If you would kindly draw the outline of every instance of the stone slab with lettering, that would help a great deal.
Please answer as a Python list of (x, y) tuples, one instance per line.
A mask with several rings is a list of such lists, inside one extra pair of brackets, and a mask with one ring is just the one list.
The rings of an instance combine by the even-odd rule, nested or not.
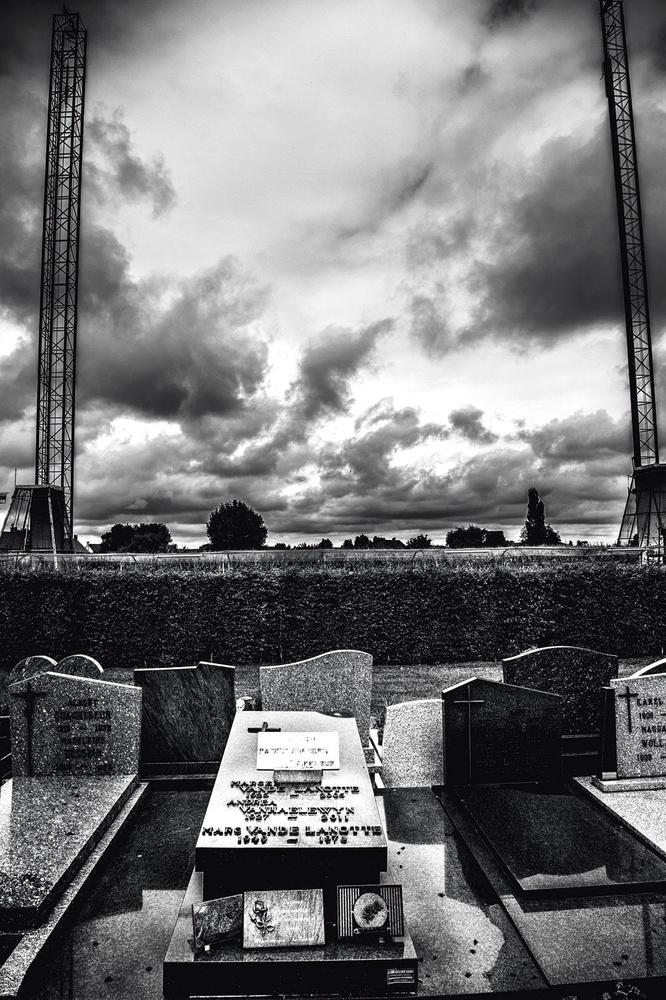
[(340, 766), (339, 733), (335, 732), (271, 732), (257, 732), (257, 770), (301, 771), (314, 771), (339, 770)]
[(134, 670), (134, 681), (143, 690), (142, 729), (142, 760), (148, 762), (201, 761), (221, 761), (236, 710), (235, 687), (235, 670), (233, 666), (207, 662), (201, 662), (194, 666)]
[(561, 777), (561, 698), (554, 694), (483, 679), (471, 678), (443, 691), (444, 772), (446, 786), (488, 783), (555, 781)]
[(666, 675), (648, 675), (639, 677), (624, 678), (610, 681), (615, 694), (616, 745), (617, 751), (617, 779), (666, 776)]
[(243, 948), (270, 948), (283, 947), (288, 948), (308, 946), (315, 947), (325, 945), (323, 893), (321, 888), (256, 890), (244, 893)]
[(141, 716), (141, 689), (132, 686), (47, 672), (8, 687), (14, 777), (57, 774), (101, 775), (132, 774), (138, 771)]
[(328, 652), (305, 660), (286, 664), (260, 667), (260, 685), (263, 711), (309, 711), (355, 718), (363, 745), (369, 744), (370, 712), (372, 677), (372, 656), (366, 652), (343, 649)]
[(382, 780), (387, 787), (421, 787), (443, 784), (443, 742), (442, 699), (423, 699), (387, 705), (382, 747)]
[(611, 679), (618, 677), (618, 656), (576, 646), (551, 646), (526, 651), (518, 655), (502, 660), (504, 682), (510, 684), (524, 686), (560, 695), (562, 699), (562, 725), (564, 734), (586, 734), (599, 732), (600, 722), (601, 688), (609, 685)]

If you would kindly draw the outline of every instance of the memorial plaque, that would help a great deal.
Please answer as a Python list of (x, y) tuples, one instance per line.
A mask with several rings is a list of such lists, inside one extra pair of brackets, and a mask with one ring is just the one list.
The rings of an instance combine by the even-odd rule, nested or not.
[(323, 895), (321, 888), (306, 889), (281, 889), (252, 891), (244, 893), (243, 932), (243, 947), (247, 949), (258, 948), (285, 948), (309, 946), (323, 946), (325, 942)]
[(557, 695), (487, 680), (473, 678), (443, 691), (444, 768), (446, 785), (557, 780), (561, 775), (561, 698)]
[(399, 937), (403, 935), (404, 929), (402, 894), (402, 886), (398, 884), (378, 884), (374, 885), (337, 886), (337, 935), (340, 940), (352, 939), (363, 940), (370, 936)]
[(241, 935), (243, 920), (243, 897), (241, 893), (236, 895), (211, 899), (201, 904), (197, 907), (192, 906), (193, 933), (194, 947), (197, 952), (209, 946)]
[(14, 777), (56, 774), (104, 775), (136, 773), (138, 769), (141, 711), (141, 690), (132, 686), (50, 672), (10, 685), (9, 693), (13, 767)]
[(299, 771), (340, 770), (339, 737), (337, 732), (272, 732), (264, 731), (257, 734), (257, 770)]
[(611, 680), (611, 685), (615, 695), (615, 708), (617, 763), (617, 779), (637, 777), (654, 777), (666, 775), (666, 676), (657, 674)]

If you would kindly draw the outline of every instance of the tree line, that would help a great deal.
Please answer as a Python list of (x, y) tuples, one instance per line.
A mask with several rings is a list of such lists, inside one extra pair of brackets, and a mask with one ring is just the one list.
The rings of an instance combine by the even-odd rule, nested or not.
[[(265, 548), (268, 531), (262, 515), (243, 501), (237, 499), (223, 500), (209, 515), (206, 526), (209, 541), (200, 550), (251, 550)], [(166, 524), (153, 522), (133, 524), (117, 523), (101, 535), (100, 552), (157, 553), (177, 550)], [(525, 522), (521, 531), (520, 544), (531, 546), (562, 544), (560, 534), (546, 521), (544, 504), (535, 487), (529, 487)], [(465, 527), (456, 527), (446, 534), (446, 546), (450, 548), (497, 548), (517, 544), (506, 539), (503, 531), (470, 524)], [(395, 537), (369, 536), (362, 533), (342, 541), (341, 548), (361, 550), (378, 549), (423, 549), (432, 547), (432, 541), (428, 535), (423, 533), (412, 536), (405, 542)], [(318, 543), (298, 543), (294, 549), (330, 549), (335, 546), (329, 538), (323, 537)], [(291, 549), (289, 545), (279, 542), (273, 547), (277, 550)]]

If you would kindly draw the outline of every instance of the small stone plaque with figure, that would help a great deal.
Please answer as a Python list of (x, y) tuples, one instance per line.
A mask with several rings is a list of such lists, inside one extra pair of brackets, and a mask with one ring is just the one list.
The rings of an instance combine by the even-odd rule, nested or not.
[(339, 940), (366, 940), (369, 936), (390, 938), (403, 936), (404, 930), (402, 888), (401, 884), (377, 884), (337, 886), (337, 935)]
[(317, 947), (325, 945), (323, 892), (321, 888), (279, 889), (250, 891), (244, 893), (243, 934), (243, 945), (244, 949), (265, 948)]
[(192, 906), (193, 940), (195, 953), (206, 950), (212, 945), (240, 936), (242, 929), (243, 907), (243, 894), (234, 895), (207, 900), (197, 907)]

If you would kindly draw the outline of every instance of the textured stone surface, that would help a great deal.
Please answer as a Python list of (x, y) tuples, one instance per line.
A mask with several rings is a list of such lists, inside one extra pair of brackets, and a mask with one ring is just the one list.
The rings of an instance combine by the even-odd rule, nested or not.
[(195, 948), (199, 949), (234, 936), (238, 936), (242, 933), (243, 913), (243, 894), (237, 894), (206, 901), (198, 907), (193, 908), (193, 932)]
[(103, 674), (103, 669), (97, 660), (85, 654), (73, 654), (60, 660), (55, 667), (54, 671), (60, 673), (69, 675), (94, 679), (101, 679)]
[(243, 938), (243, 948), (253, 948), (324, 946), (324, 919), (323, 894), (320, 888), (304, 889), (260, 890), (244, 893)]
[(13, 773), (15, 777), (55, 774), (104, 775), (137, 773), (138, 767), (141, 714), (141, 690), (132, 686), (47, 672), (12, 685), (9, 689)]
[(10, 684), (25, 680), (56, 668), (57, 661), (51, 657), (40, 655), (33, 655), (25, 658), (15, 665), (9, 673), (7, 683)]
[(666, 675), (660, 674), (611, 680), (611, 685), (615, 694), (615, 716), (617, 767), (617, 778), (650, 777), (666, 775)]
[(363, 745), (367, 745), (369, 741), (370, 709), (372, 680), (372, 656), (365, 652), (354, 650), (335, 650), (305, 660), (287, 664), (260, 667), (260, 680), (262, 708), (268, 711), (309, 711), (355, 717)]
[(48, 912), (101, 836), (133, 788), (136, 779), (131, 776), (100, 778), (59, 776), (42, 778), (15, 778), (3, 787), (0, 797), (0, 923), (4, 926), (33, 926)]
[(598, 733), (600, 726), (601, 688), (608, 685), (611, 679), (618, 676), (618, 656), (576, 646), (552, 646), (530, 650), (502, 661), (504, 681), (510, 684), (521, 685), (560, 695), (563, 699), (562, 710), (563, 734)]
[(195, 666), (134, 670), (134, 681), (143, 690), (142, 727), (142, 760), (148, 762), (189, 761), (221, 761), (236, 710), (234, 667), (217, 663), (201, 662)]
[(382, 749), (382, 778), (386, 787), (420, 787), (443, 783), (443, 750), (442, 699), (423, 699), (395, 704), (387, 706)]
[(620, 820), (626, 827), (647, 843), (664, 858), (666, 858), (666, 789), (620, 791), (610, 796), (596, 787), (592, 778), (580, 777), (573, 780), (604, 809)]
[(658, 674), (666, 674), (666, 658), (662, 657), (640, 669), (631, 675), (633, 677), (637, 677)]
[(557, 780), (561, 773), (561, 698), (554, 694), (487, 680), (473, 678), (443, 691), (444, 770), (446, 785), (464, 785), (470, 783), (482, 783)]

